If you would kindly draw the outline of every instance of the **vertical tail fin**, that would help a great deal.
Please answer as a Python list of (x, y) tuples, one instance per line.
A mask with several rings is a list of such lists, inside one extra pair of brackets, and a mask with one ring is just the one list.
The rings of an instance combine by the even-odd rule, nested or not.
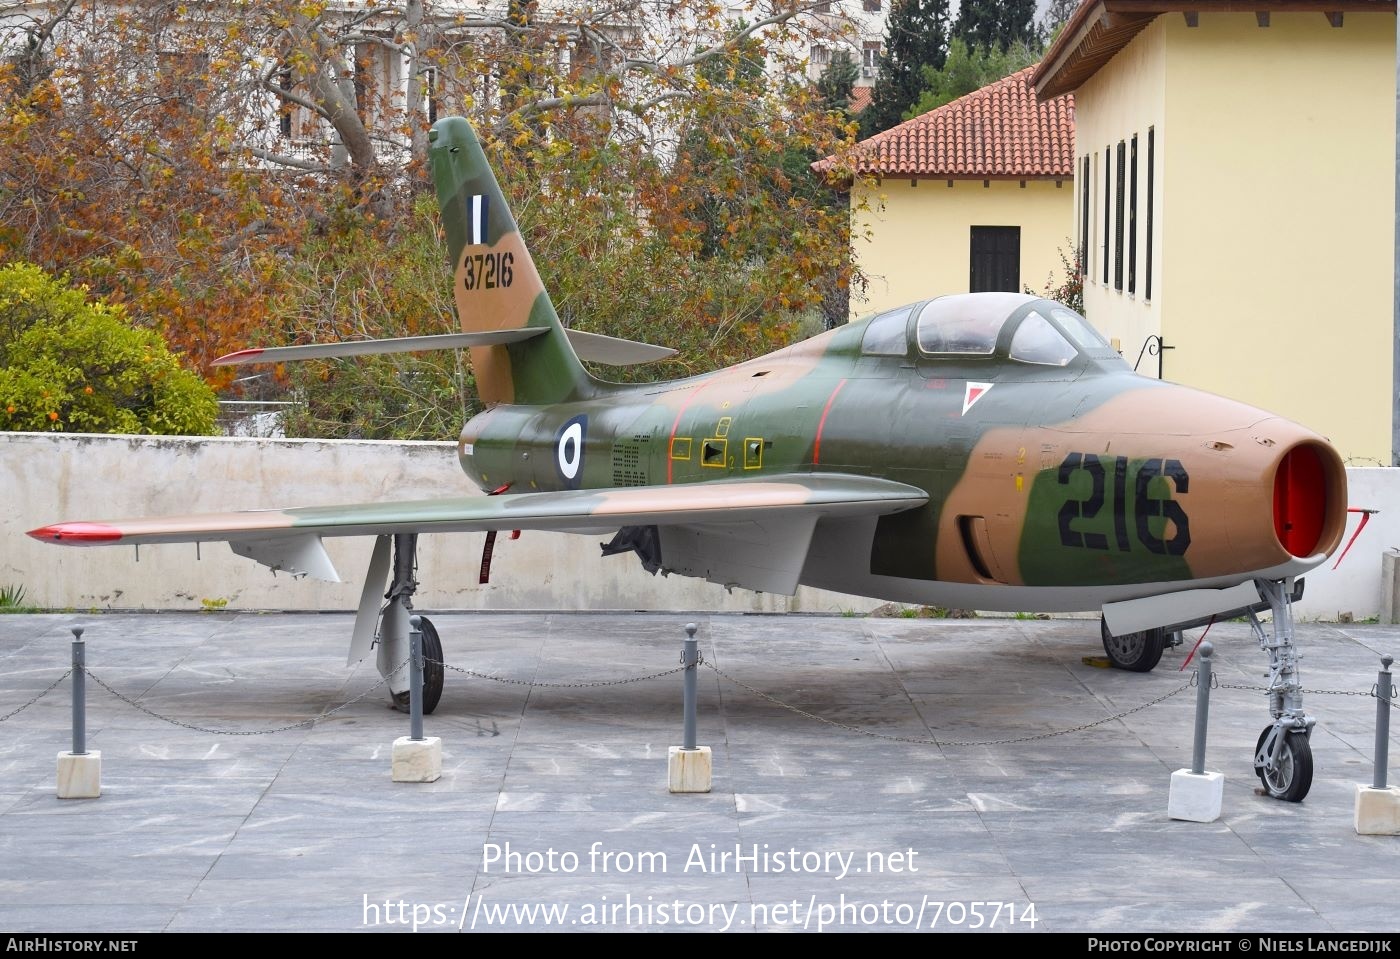
[(555, 403), (592, 396), (596, 388), (571, 346), (482, 149), (469, 123), (461, 117), (447, 117), (434, 124), (429, 134), (431, 164), (454, 273), (454, 297), (462, 330), (469, 333), (544, 326), (550, 333), (515, 344), (471, 348), (470, 354), (481, 400), (488, 405), (503, 403), (536, 404)]

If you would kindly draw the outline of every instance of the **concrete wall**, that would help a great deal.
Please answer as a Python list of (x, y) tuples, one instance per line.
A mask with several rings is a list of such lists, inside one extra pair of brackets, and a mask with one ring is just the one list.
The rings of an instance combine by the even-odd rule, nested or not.
[[(100, 519), (466, 495), (476, 491), (457, 466), (455, 444), (0, 433), (0, 586), (23, 585), (28, 604), (52, 608), (202, 609), (205, 601), (227, 600), (229, 609), (356, 609), (374, 538), (326, 538), (326, 547), (344, 583), (335, 584), (274, 574), (221, 544), (194, 545), (144, 546), (138, 564), (133, 548), (72, 548), (41, 544), (23, 532), (59, 520)], [(525, 532), (518, 541), (499, 536), (489, 586), (477, 586), (484, 534), (436, 534), (421, 537), (418, 607), (476, 609), (610, 609), (840, 612), (873, 608), (875, 601), (802, 588), (794, 598), (733, 591), (694, 578), (649, 576), (632, 555), (601, 558), (597, 536)]]
[[(205, 545), (199, 562), (192, 544), (143, 547), (138, 564), (130, 547), (70, 548), (41, 544), (23, 535), (24, 531), (56, 521), (458, 495), (471, 491), (456, 465), (454, 444), (285, 440), (154, 438), (0, 432), (0, 586), (23, 585), (29, 604), (52, 608), (201, 609), (205, 600), (227, 600), (230, 609), (355, 609), (373, 539), (331, 538), (325, 543), (345, 583), (335, 584), (274, 574), (218, 544)], [(599, 557), (598, 537), (527, 532), (517, 541), (499, 537), (489, 586), (476, 585), (484, 534), (427, 535), (422, 538), (420, 608), (511, 609), (621, 609), (827, 612), (868, 611), (879, 601), (803, 588), (792, 598), (733, 591), (691, 578), (648, 576), (632, 556)], [(1350, 468), (1351, 505), (1379, 509), (1338, 571), (1331, 562), (1309, 576), (1300, 616), (1310, 619), (1369, 618), (1379, 613), (1381, 554), (1400, 543), (1400, 470), (1380, 468)], [(1360, 520), (1350, 519), (1348, 537)]]
[(1071, 254), (1074, 196), (1071, 181), (1030, 181), (1000, 180), (951, 180), (916, 180), (890, 178), (873, 188), (858, 180), (851, 189), (853, 245), (859, 265), (870, 281), (864, 301), (851, 300), (853, 317), (944, 294), (969, 291), (971, 226), (1021, 226), (1020, 285), (1041, 293), (1052, 275), (1057, 284), (1064, 277), (1058, 250)]
[[(1400, 469), (1377, 467), (1349, 467), (1348, 472), (1350, 506), (1358, 508), (1380, 509), (1380, 513), (1372, 516), (1339, 567), (1335, 569), (1341, 551), (1306, 577), (1305, 597), (1297, 612), (1303, 619), (1331, 621), (1349, 616), (1358, 621), (1378, 616), (1380, 606), (1382, 556), (1386, 550), (1400, 546)], [(1360, 525), (1360, 517), (1353, 513), (1348, 520), (1343, 547)]]

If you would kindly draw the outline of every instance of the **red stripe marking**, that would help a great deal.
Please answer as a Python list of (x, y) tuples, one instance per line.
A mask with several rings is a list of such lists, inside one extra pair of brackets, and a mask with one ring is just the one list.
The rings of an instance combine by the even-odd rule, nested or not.
[(667, 484), (671, 484), (673, 480), (673, 461), (671, 457), (672, 445), (682, 417), (685, 411), (702, 390), (708, 387), (714, 380), (707, 380), (695, 389), (684, 401), (679, 409), (672, 426), (666, 447), (667, 479)]
[(263, 353), (265, 349), (259, 348), (255, 348), (237, 351), (220, 357), (211, 362), (211, 366), (235, 365), (253, 358)]
[(823, 410), (818, 426), (814, 443), (813, 465), (819, 465), (821, 438), (827, 418), (837, 396), (848, 380), (842, 378), (831, 394)]
[(116, 541), (122, 538), (122, 532), (117, 528), (103, 523), (85, 522), (69, 522), (56, 524), (29, 531), (27, 535), (40, 541), (71, 542), (78, 544), (96, 543)]

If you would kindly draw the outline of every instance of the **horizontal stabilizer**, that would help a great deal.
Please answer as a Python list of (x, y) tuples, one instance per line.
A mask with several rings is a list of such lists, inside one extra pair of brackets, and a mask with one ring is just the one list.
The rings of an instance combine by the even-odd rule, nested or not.
[(636, 365), (663, 359), (676, 354), (674, 349), (572, 329), (567, 329), (566, 335), (579, 358), (586, 361), (612, 366)]
[[(504, 345), (522, 341), (549, 332), (544, 326), (517, 329), (382, 339), (372, 339), (241, 350), (220, 357), (212, 362), (214, 367), (412, 352)], [(661, 359), (675, 354), (676, 350), (629, 340), (575, 330), (566, 330), (566, 335), (580, 359), (612, 366), (634, 365)]]
[(370, 339), (283, 347), (246, 349), (222, 356), (212, 362), (214, 366), (224, 366), (410, 352), (414, 352), (507, 344), (524, 340), (548, 332), (543, 326), (508, 330), (381, 339)]

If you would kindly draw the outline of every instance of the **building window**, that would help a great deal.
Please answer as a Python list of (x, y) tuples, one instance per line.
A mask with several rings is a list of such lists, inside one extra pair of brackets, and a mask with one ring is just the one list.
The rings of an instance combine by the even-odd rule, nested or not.
[(879, 12), (882, 8), (882, 0), (863, 0), (863, 8), (865, 12)]
[(1143, 294), (1145, 300), (1150, 300), (1152, 296), (1153, 264), (1153, 236), (1155, 161), (1155, 128), (1149, 127), (1147, 138), (1147, 175), (1146, 198), (1145, 249), (1145, 270)]
[(1103, 204), (1102, 267), (1102, 281), (1105, 287), (1109, 284), (1110, 276), (1110, 250), (1109, 245), (1112, 226), (1111, 221), (1111, 172), (1112, 166), (1111, 149), (1106, 149), (1104, 153), (1103, 182)]
[(1126, 144), (1121, 140), (1117, 146), (1116, 167), (1114, 277), (1114, 288), (1121, 292), (1123, 288), (1124, 268), (1125, 188), (1126, 164)]
[[(290, 139), (293, 133), (293, 114), (294, 104), (288, 99), (279, 97), (278, 114), (279, 135), (283, 138)], [(290, 66), (284, 66), (276, 72), (276, 81), (278, 88), (287, 93), (291, 92), (293, 88), (293, 83)]]
[(862, 49), (862, 75), (867, 78), (875, 76), (878, 71), (881, 46), (881, 41), (864, 41)]
[(969, 292), (1020, 292), (1020, 238), (1021, 228), (1017, 226), (972, 226), (971, 231)]
[(827, 47), (820, 45), (814, 45), (811, 49), (810, 58), (812, 65), (825, 67), (830, 61), (830, 51)]
[(821, 14), (829, 14), (831, 11), (831, 3), (827, 0), (824, 2), (817, 3), (812, 9), (814, 13)]
[(1128, 256), (1127, 289), (1129, 294), (1135, 294), (1136, 285), (1137, 243), (1138, 165), (1138, 138), (1135, 133), (1131, 140), (1129, 164), (1130, 172), (1128, 230)]
[(1080, 208), (1080, 235), (1077, 253), (1078, 261), (1078, 269), (1081, 279), (1087, 279), (1089, 270), (1087, 257), (1089, 238), (1090, 216), (1089, 212), (1090, 196), (1090, 159), (1086, 154), (1081, 161)]

